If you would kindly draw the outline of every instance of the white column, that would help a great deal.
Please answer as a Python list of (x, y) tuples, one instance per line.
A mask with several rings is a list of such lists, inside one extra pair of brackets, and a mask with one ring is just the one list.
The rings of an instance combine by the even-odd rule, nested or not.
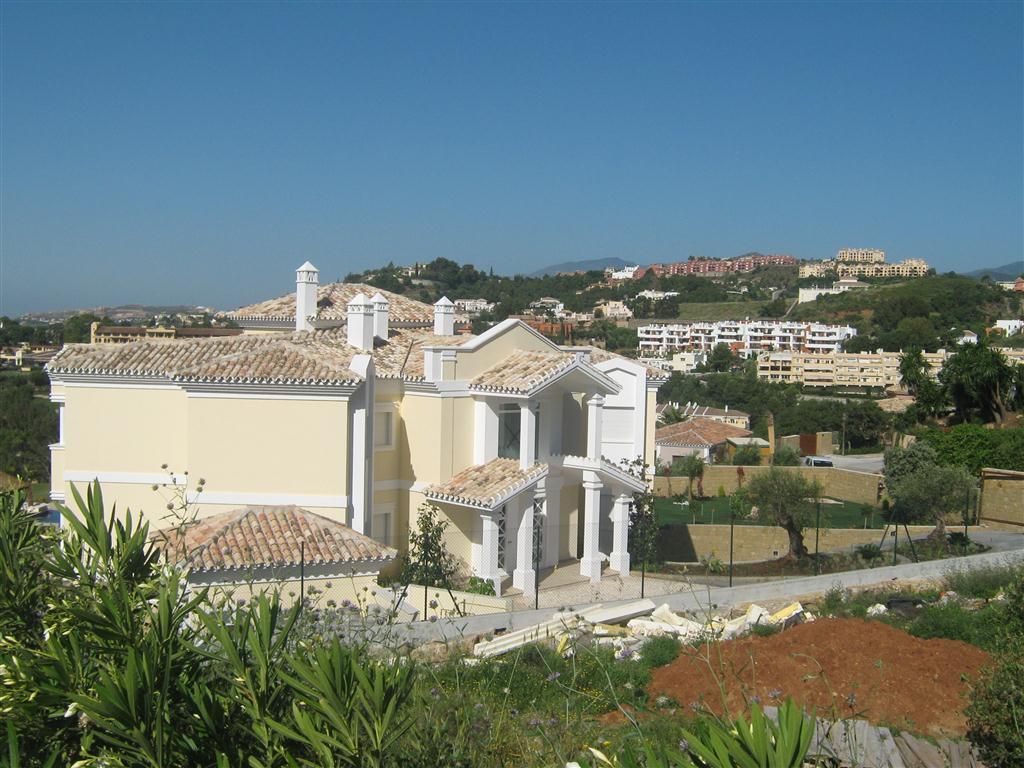
[(601, 569), (601, 556), (599, 550), (600, 505), (602, 485), (595, 472), (585, 472), (583, 484), (584, 495), (583, 554), (580, 564), (580, 573), (595, 583), (600, 581)]
[(627, 494), (621, 494), (616, 497), (612, 510), (611, 519), (613, 526), (613, 546), (609, 558), (609, 566), (623, 575), (628, 574), (630, 569), (630, 555), (628, 551), (628, 540), (629, 514), (632, 497)]
[(59, 423), (58, 444), (62, 446), (65, 445), (65, 407), (62, 403), (58, 410), (59, 416)]
[(525, 594), (533, 594), (536, 588), (536, 573), (533, 567), (534, 541), (534, 520), (533, 499), (528, 496), (523, 496), (520, 501), (522, 508), (517, 531), (516, 565), (513, 571), (513, 586), (521, 590)]
[(537, 423), (536, 415), (529, 401), (520, 403), (520, 465), (523, 470), (532, 466), (536, 460), (535, 450)]
[(490, 513), (482, 513), (481, 518), (481, 539), (480, 558), (477, 564), (477, 577), (491, 581), (494, 586), (495, 594), (501, 596), (501, 579), (498, 568), (498, 542), (499, 534), (497, 522)]
[(600, 393), (590, 397), (587, 402), (588, 419), (587, 428), (587, 457), (593, 459), (601, 458), (603, 412), (604, 398)]
[(545, 530), (544, 551), (541, 567), (551, 567), (558, 565), (560, 552), (560, 532), (562, 511), (560, 506), (561, 496), (561, 479), (550, 476), (543, 481), (545, 494), (544, 501), (545, 518), (544, 523)]

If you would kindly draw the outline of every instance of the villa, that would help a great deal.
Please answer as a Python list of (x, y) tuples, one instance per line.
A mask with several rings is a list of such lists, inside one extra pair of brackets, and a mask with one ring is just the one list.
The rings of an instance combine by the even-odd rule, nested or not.
[(246, 332), (238, 336), (66, 346), (46, 367), (52, 382), (51, 398), (60, 405), (60, 438), (51, 448), (53, 500), (70, 498), (70, 486), (98, 479), (119, 512), (140, 510), (158, 528), (170, 494), (179, 493), (204, 518), (250, 507), (292, 507), (343, 524), (387, 547), (404, 550), (419, 507), (425, 502), (435, 505), (449, 524), (447, 546), (470, 574), (493, 582), (497, 595), (510, 586), (530, 595), (536, 588), (536, 571), (571, 560), (590, 581), (600, 581), (603, 567), (628, 573), (627, 535), (632, 494), (646, 487), (645, 479), (623, 470), (623, 463), (639, 459), (654, 466), (655, 394), (666, 373), (595, 348), (559, 346), (516, 319), (505, 320), (477, 336), (458, 332), (454, 304), (444, 297), (432, 306), (357, 284), (319, 285), (317, 269), (307, 262), (297, 272), (296, 293), (236, 311), (231, 316)]

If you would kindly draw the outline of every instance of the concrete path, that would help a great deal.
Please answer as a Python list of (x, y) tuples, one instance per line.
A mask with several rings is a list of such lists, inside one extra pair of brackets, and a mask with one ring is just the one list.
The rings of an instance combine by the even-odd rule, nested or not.
[[(1009, 551), (988, 553), (967, 557), (858, 570), (842, 573), (797, 578), (728, 587), (681, 583), (676, 593), (654, 597), (657, 603), (666, 602), (673, 611), (687, 611), (699, 614), (725, 610), (730, 607), (755, 602), (794, 598), (815, 594), (822, 594), (835, 587), (846, 588), (882, 585), (890, 581), (918, 578), (940, 578), (955, 570), (972, 570), (991, 567), (1024, 567), (1024, 548)], [(419, 622), (409, 625), (408, 637), (417, 642), (452, 640), (486, 633), (524, 628), (553, 618), (551, 608), (440, 620), (436, 622)], [(623, 604), (632, 600), (620, 600), (600, 603), (606, 607)], [(585, 604), (571, 606), (576, 612), (589, 606)]]

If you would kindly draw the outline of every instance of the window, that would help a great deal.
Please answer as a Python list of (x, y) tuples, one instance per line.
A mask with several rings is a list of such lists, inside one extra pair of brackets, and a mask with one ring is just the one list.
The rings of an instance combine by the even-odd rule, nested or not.
[(394, 414), (393, 407), (388, 406), (384, 408), (376, 410), (374, 416), (374, 446), (376, 450), (386, 450), (394, 447)]
[(520, 434), (521, 424), (520, 409), (517, 404), (504, 404), (499, 407), (498, 456), (502, 458), (520, 459)]
[(391, 546), (392, 532), (392, 512), (390, 506), (379, 505), (374, 511), (372, 519), (371, 533), (371, 537), (381, 543), (387, 546)]

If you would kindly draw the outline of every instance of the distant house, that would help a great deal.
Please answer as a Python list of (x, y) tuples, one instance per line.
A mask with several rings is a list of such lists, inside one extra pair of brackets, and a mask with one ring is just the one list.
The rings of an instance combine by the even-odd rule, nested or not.
[(751, 431), (709, 418), (698, 417), (659, 428), (655, 436), (656, 455), (660, 464), (671, 464), (675, 458), (690, 455), (698, 455), (707, 463), (711, 463), (716, 455), (724, 453), (726, 442), (731, 438), (749, 437)]
[(253, 506), (220, 513), (174, 528), (157, 531), (152, 538), (164, 558), (185, 570), (190, 584), (196, 587), (210, 587), (231, 593), (234, 598), (248, 599), (255, 594), (279, 588), (288, 603), (304, 588), (316, 587), (322, 591), (329, 582), (329, 594), (355, 602), (373, 589), (380, 570), (395, 560), (397, 551), (353, 530), (344, 524), (293, 505), (285, 506)]
[(243, 333), (242, 329), (234, 328), (214, 328), (196, 327), (184, 328), (157, 326), (104, 326), (97, 322), (93, 322), (90, 327), (90, 343), (127, 343), (135, 341), (153, 339), (190, 339), (237, 336)]
[(675, 408), (683, 419), (710, 419), (744, 429), (751, 429), (751, 415), (733, 408), (730, 412), (728, 405), (724, 408), (712, 408), (708, 406), (699, 406), (694, 402), (685, 402), (681, 404), (677, 402), (667, 402), (657, 407), (658, 421), (669, 408)]
[(606, 300), (594, 305), (595, 317), (599, 311), (603, 317), (613, 320), (627, 319), (631, 319), (633, 315), (632, 311), (626, 306), (624, 302), (615, 300)]
[(771, 456), (771, 447), (769, 442), (763, 439), (750, 436), (739, 436), (737, 437), (731, 437), (726, 440), (725, 451), (725, 457), (727, 461), (732, 461), (737, 451), (742, 448), (752, 446), (757, 448), (760, 456), (762, 464), (768, 464)]

